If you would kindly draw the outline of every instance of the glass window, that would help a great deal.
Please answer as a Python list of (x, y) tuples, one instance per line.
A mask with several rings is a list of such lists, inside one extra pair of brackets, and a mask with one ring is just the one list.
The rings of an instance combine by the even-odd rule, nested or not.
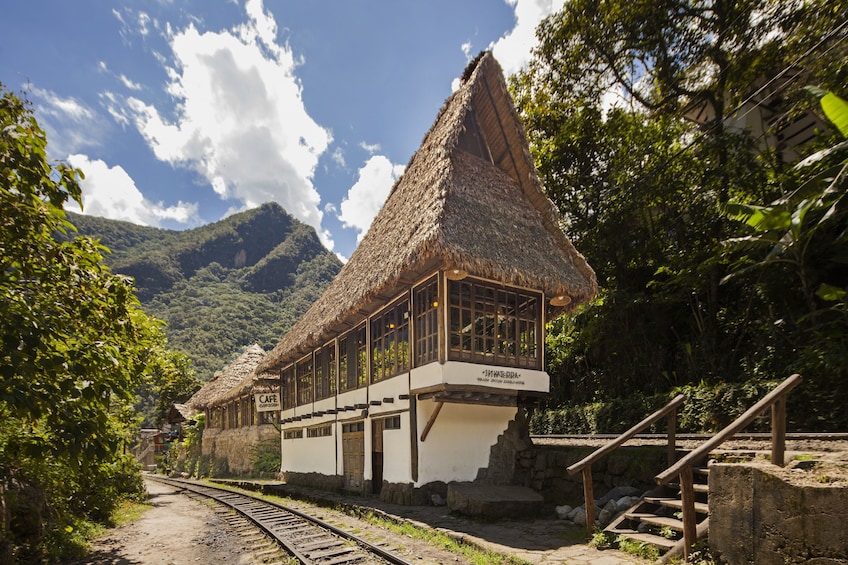
[(438, 361), (439, 357), (438, 326), (438, 287), (437, 278), (436, 277), (415, 291), (413, 302), (415, 319), (415, 366), (421, 366), (431, 362)]
[(449, 310), (449, 359), (517, 367), (540, 369), (539, 336), (538, 328), (541, 323), (541, 299), (538, 293), (493, 285), (466, 279), (462, 281), (449, 281), (448, 288)]
[(283, 435), (283, 439), (298, 439), (303, 438), (303, 429), (288, 430), (284, 430)]
[(371, 324), (372, 356), (372, 382), (378, 382), (409, 370), (409, 309), (407, 301), (403, 300), (372, 319)]
[(339, 339), (339, 393), (365, 386), (367, 382), (367, 352), (366, 329), (364, 324), (358, 328), (349, 332)]
[(297, 399), (296, 390), (295, 368), (293, 364), (282, 371), (282, 390), (283, 410), (295, 408)]
[(307, 428), (307, 438), (324, 437), (328, 437), (332, 435), (332, 424), (325, 424), (315, 427)]
[(275, 424), (279, 422), (279, 412), (275, 410), (273, 411), (264, 411), (258, 413), (259, 424)]
[(336, 391), (336, 354), (335, 343), (331, 343), (318, 350), (316, 355), (315, 374), (315, 401), (335, 396)]
[(296, 363), (297, 385), (297, 405), (299, 406), (311, 403), (313, 395), (313, 359), (311, 354)]

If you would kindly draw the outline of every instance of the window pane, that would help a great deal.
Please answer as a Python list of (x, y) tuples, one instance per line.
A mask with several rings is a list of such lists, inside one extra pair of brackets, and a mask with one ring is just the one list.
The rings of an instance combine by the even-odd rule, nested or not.
[(461, 282), (450, 281), (448, 285), (449, 321), (449, 358), (497, 365), (541, 368), (538, 353), (538, 330), (541, 319), (540, 299), (538, 294), (467, 279)]

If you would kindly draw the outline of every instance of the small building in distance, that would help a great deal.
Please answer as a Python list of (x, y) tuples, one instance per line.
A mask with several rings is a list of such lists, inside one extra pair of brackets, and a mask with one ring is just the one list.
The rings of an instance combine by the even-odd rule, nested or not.
[(178, 411), (172, 410), (173, 416), (200, 413), (205, 413), (205, 426), (202, 437), (201, 454), (218, 460), (225, 460), (228, 471), (233, 474), (247, 474), (251, 472), (251, 450), (264, 441), (278, 441), (279, 432), (274, 425), (278, 420), (278, 410), (260, 412), (256, 408), (252, 394), (263, 392), (278, 393), (279, 380), (276, 375), (271, 382), (253, 373), (266, 353), (260, 346), (254, 344), (249, 347), (230, 364), (219, 372), (190, 398)]
[(527, 407), (549, 393), (549, 376), (544, 370), (544, 335), (546, 322), (592, 298), (597, 290), (595, 274), (561, 230), (557, 210), (544, 193), (532, 161), (524, 129), (512, 103), (501, 68), (490, 52), (484, 52), (466, 67), (459, 89), (449, 98), (355, 252), (325, 292), (261, 362), (257, 371), (278, 373), (282, 380), (282, 474), (287, 482), (373, 493), (393, 502), (420, 503), (434, 494), (445, 495), (447, 482), (481, 480), (508, 483), (512, 475), (505, 434)]

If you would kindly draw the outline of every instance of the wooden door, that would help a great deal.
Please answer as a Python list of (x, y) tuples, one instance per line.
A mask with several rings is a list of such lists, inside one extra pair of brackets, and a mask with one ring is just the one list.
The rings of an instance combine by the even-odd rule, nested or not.
[(377, 420), (372, 420), (372, 493), (379, 494), (381, 490), (383, 479), (383, 459), (384, 455), (383, 444), (383, 433), (385, 426), (385, 419), (379, 419)]
[(343, 425), (343, 433), (342, 437), (343, 449), (344, 483), (343, 488), (360, 492), (362, 491), (364, 482), (364, 422), (360, 421)]

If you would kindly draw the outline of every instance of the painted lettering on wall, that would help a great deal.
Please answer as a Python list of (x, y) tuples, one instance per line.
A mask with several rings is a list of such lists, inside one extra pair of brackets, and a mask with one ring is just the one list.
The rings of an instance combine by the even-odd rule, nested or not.
[(519, 371), (506, 369), (481, 369), (481, 375), (477, 377), (477, 382), (489, 384), (504, 384), (518, 386), (523, 386), (525, 383), (523, 379), (523, 375)]

